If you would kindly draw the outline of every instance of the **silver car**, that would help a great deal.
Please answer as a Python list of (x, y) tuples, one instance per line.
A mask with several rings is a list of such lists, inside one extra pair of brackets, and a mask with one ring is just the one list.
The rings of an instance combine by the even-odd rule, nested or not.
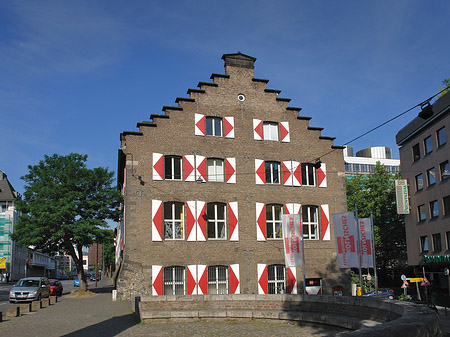
[(50, 296), (50, 283), (46, 277), (25, 277), (27, 278), (20, 279), (15, 286), (11, 289), (9, 297), (10, 303), (26, 301), (40, 300), (41, 298)]

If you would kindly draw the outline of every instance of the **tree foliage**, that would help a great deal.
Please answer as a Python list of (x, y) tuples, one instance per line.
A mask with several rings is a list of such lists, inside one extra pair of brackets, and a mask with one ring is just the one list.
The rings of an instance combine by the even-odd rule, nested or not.
[(439, 98), (443, 96), (448, 93), (450, 86), (450, 78), (446, 78), (448, 79), (444, 79), (442, 82), (443, 88), (442, 86), (441, 91), (437, 98)]
[(105, 236), (106, 219), (118, 220), (118, 206), (121, 200), (120, 192), (113, 185), (113, 173), (102, 167), (90, 169), (86, 167), (87, 156), (73, 153), (65, 156), (57, 155), (47, 156), (36, 165), (28, 166), (29, 173), (20, 178), (26, 183), (22, 201), (18, 204), (18, 209), (22, 212), (13, 237), (20, 245), (27, 246), (31, 245), (45, 252), (54, 253), (62, 251), (70, 255), (75, 262), (80, 282), (80, 290), (86, 290), (86, 276), (83, 271), (83, 257), (82, 248), (96, 242), (102, 242)]
[(355, 211), (355, 205), (357, 206), (358, 218), (366, 218), (373, 214), (377, 266), (386, 269), (403, 262), (406, 261), (406, 242), (404, 217), (397, 214), (395, 195), (395, 179), (400, 179), (400, 175), (393, 176), (378, 162), (374, 169), (373, 175), (357, 175), (347, 182), (347, 202), (349, 211)]
[(115, 266), (115, 256), (114, 235), (114, 231), (112, 230), (106, 230), (105, 235), (102, 241), (103, 263), (104, 261), (103, 268), (103, 275), (107, 275), (111, 276)]

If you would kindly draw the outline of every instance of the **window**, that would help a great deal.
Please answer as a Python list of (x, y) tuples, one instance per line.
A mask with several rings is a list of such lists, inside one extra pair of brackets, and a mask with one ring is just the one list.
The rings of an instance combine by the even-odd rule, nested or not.
[(420, 239), (420, 246), (421, 252), (428, 252), (428, 236), (421, 236)]
[(275, 239), (282, 238), (282, 222), (281, 218), (282, 212), (282, 206), (280, 205), (270, 204), (266, 206), (266, 230), (268, 239)]
[(168, 267), (164, 268), (164, 295), (184, 295), (184, 291), (185, 277), (184, 267), (175, 266), (177, 267)]
[(430, 218), (435, 218), (439, 216), (438, 204), (437, 200), (435, 200), (430, 202)]
[(222, 119), (217, 117), (206, 117), (206, 135), (213, 136), (222, 137)]
[(425, 205), (423, 204), (418, 206), (418, 217), (419, 221), (425, 221), (426, 219), (426, 212)]
[(450, 178), (449, 162), (447, 159), (447, 161), (440, 163), (440, 172), (441, 180), (447, 179)]
[(181, 168), (182, 158), (178, 156), (165, 156), (164, 159), (165, 170), (164, 172), (166, 181), (167, 180), (181, 180)]
[(210, 182), (224, 182), (224, 161), (221, 159), (207, 159), (207, 180)]
[(263, 136), (264, 140), (278, 141), (278, 124), (273, 122), (263, 122)]
[(315, 172), (314, 165), (312, 164), (301, 164), (302, 184), (302, 185), (313, 186), (315, 185)]
[(443, 198), (443, 214), (447, 216), (450, 215), (450, 195)]
[(280, 163), (276, 162), (265, 161), (265, 183), (268, 184), (279, 184), (280, 182)]
[(226, 205), (223, 203), (207, 203), (207, 231), (208, 239), (226, 239), (226, 228), (225, 223)]
[(283, 265), (269, 265), (267, 269), (268, 274), (267, 278), (268, 282), (268, 294), (283, 294), (285, 291), (285, 266)]
[(183, 204), (178, 202), (166, 202), (163, 207), (164, 221), (164, 239), (183, 239)]
[(435, 168), (432, 168), (428, 170), (427, 171), (428, 186), (432, 185), (436, 183), (436, 179)]
[(412, 147), (413, 155), (413, 160), (416, 161), (420, 159), (420, 149), (419, 144), (417, 144)]
[(228, 276), (227, 278), (228, 268), (225, 266), (209, 266), (208, 269), (208, 294), (228, 294)]
[(419, 191), (423, 189), (423, 176), (424, 175), (420, 174), (415, 177), (416, 187), (416, 191)]
[(428, 136), (424, 141), (424, 154), (426, 155), (432, 152), (432, 140), (431, 136)]
[(447, 250), (450, 250), (450, 231), (447, 231), (446, 234), (446, 238)]
[(445, 127), (443, 127), (437, 131), (437, 146), (440, 147), (445, 144), (446, 144), (447, 140), (446, 134), (446, 130)]
[(440, 251), (442, 250), (441, 239), (441, 234), (439, 233), (437, 233), (432, 235), (433, 243), (433, 250), (436, 251)]
[(318, 239), (318, 208), (315, 206), (302, 206), (302, 218), (303, 234), (303, 238), (306, 239), (314, 240)]

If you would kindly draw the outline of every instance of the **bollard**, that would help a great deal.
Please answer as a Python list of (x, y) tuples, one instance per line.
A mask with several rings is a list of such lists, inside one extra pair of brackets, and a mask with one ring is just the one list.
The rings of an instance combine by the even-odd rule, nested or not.
[(52, 305), (56, 303), (57, 301), (57, 297), (55, 296), (50, 296), (49, 300), (49, 304)]
[(42, 298), (40, 302), (40, 308), (44, 308), (48, 307), (49, 303), (49, 299), (47, 298)]
[(2, 322), (2, 320), (3, 316), (2, 318), (3, 314), (1, 310), (0, 312), (0, 322)]
[(23, 303), (19, 305), (20, 309), (20, 314), (27, 313), (29, 313), (31, 310), (31, 303)]
[(117, 290), (113, 289), (115, 290), (112, 290), (112, 301), (117, 301)]
[(40, 302), (36, 301), (32, 301), (34, 302), (31, 302), (31, 311), (38, 311), (40, 308)]
[(20, 315), (20, 307), (16, 306), (12, 307), (10, 307), (6, 308), (6, 317), (16, 317)]

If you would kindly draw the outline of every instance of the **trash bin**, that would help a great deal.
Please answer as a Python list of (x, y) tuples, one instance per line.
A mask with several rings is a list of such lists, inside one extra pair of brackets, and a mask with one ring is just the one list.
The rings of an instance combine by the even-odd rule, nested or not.
[(332, 288), (332, 292), (333, 296), (343, 296), (343, 286), (337, 285)]

